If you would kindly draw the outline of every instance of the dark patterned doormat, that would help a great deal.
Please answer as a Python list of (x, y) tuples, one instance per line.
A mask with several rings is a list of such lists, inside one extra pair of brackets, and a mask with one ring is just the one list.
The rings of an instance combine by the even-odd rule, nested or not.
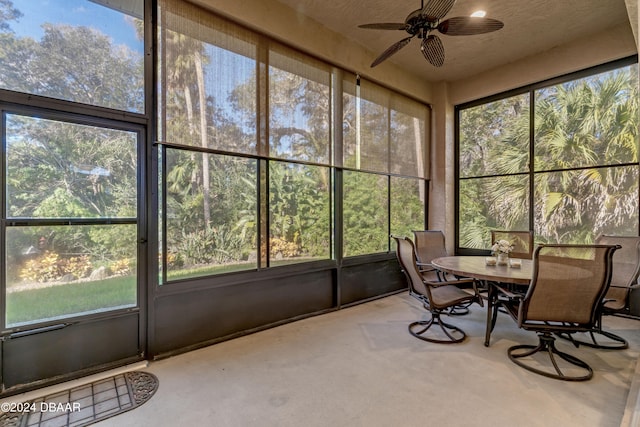
[(1, 403), (0, 427), (77, 427), (86, 426), (116, 415), (133, 409), (143, 404), (153, 396), (159, 384), (156, 376), (147, 372), (134, 371), (125, 373), (59, 392), (40, 398), (21, 403)]

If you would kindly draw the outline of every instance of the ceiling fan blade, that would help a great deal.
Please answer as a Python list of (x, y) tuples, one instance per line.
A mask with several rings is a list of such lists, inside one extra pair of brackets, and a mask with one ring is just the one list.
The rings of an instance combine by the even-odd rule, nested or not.
[(424, 56), (428, 62), (437, 67), (441, 67), (444, 63), (445, 55), (444, 51), (444, 47), (441, 41), (436, 35), (430, 35), (423, 39), (421, 46), (421, 50)]
[(371, 65), (372, 68), (384, 61), (404, 47), (409, 43), (414, 36), (409, 36), (392, 45), (379, 56), (375, 59)]
[(394, 30), (405, 30), (406, 28), (406, 24), (404, 23), (372, 23), (370, 24), (365, 24), (357, 26), (360, 28), (369, 29)]
[(427, 0), (427, 4), (422, 8), (421, 15), (426, 18), (430, 21), (434, 21), (442, 19), (452, 8), (457, 0)]
[(438, 31), (444, 34), (453, 36), (466, 35), (473, 35), (486, 33), (496, 31), (503, 28), (504, 24), (500, 21), (494, 19), (481, 17), (453, 17), (442, 22), (437, 26)]

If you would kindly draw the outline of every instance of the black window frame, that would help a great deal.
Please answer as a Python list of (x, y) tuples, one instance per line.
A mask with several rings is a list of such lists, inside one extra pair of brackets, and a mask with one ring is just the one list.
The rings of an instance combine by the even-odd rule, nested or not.
[[(454, 214), (455, 228), (454, 234), (455, 238), (455, 253), (459, 255), (485, 255), (489, 253), (489, 249), (466, 248), (460, 246), (460, 182), (466, 180), (521, 175), (527, 175), (529, 179), (529, 230), (535, 233), (534, 226), (534, 212), (533, 208), (535, 195), (534, 188), (536, 175), (544, 173), (600, 168), (632, 166), (640, 167), (640, 162), (630, 162), (611, 165), (601, 165), (560, 169), (553, 169), (536, 171), (534, 163), (535, 139), (535, 94), (537, 90), (577, 80), (632, 65), (638, 66), (638, 55), (634, 55), (606, 63), (510, 90), (479, 99), (460, 104), (454, 106), (455, 119), (454, 128), (454, 156), (456, 160), (454, 173), (455, 187), (455, 210)], [(464, 110), (526, 93), (529, 94), (530, 109), (529, 132), (529, 171), (520, 173), (487, 175), (468, 177), (461, 177), (460, 168), (460, 114)], [(640, 185), (637, 197), (640, 203)], [(640, 222), (637, 231), (640, 236)]]

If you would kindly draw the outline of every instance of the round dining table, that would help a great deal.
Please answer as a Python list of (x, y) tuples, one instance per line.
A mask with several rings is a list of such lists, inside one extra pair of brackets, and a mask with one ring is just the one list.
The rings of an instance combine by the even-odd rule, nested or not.
[(532, 277), (532, 273), (533, 261), (526, 259), (516, 259), (521, 262), (519, 267), (513, 267), (509, 265), (487, 265), (487, 257), (481, 256), (449, 256), (434, 259), (431, 263), (437, 269), (460, 276), (471, 277), (475, 278), (479, 280), (525, 285), (529, 285)]
[(530, 284), (533, 270), (533, 264), (532, 260), (526, 259), (517, 259), (520, 261), (519, 266), (504, 265), (489, 265), (487, 261), (487, 257), (481, 256), (447, 256), (433, 259), (431, 263), (436, 269), (459, 276), (468, 277), (476, 279), (483, 282), (488, 291), (487, 302), (487, 320), (485, 338), (485, 346), (489, 346), (492, 323), (492, 316), (496, 298), (495, 283), (511, 284), (527, 286)]

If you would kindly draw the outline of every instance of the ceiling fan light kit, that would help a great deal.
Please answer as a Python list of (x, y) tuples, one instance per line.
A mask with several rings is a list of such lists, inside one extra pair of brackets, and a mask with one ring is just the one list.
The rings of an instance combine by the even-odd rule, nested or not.
[(485, 17), (465, 16), (454, 17), (441, 21), (453, 7), (457, 0), (427, 0), (427, 4), (422, 0), (421, 8), (410, 13), (403, 23), (381, 23), (363, 24), (358, 27), (366, 29), (403, 30), (411, 35), (390, 46), (371, 63), (372, 68), (389, 58), (408, 44), (415, 36), (422, 40), (420, 49), (423, 55), (428, 62), (434, 66), (441, 67), (444, 63), (445, 56), (443, 43), (438, 36), (430, 33), (436, 30), (442, 34), (453, 36), (462, 36), (482, 34), (499, 30), (505, 26), (501, 21)]

